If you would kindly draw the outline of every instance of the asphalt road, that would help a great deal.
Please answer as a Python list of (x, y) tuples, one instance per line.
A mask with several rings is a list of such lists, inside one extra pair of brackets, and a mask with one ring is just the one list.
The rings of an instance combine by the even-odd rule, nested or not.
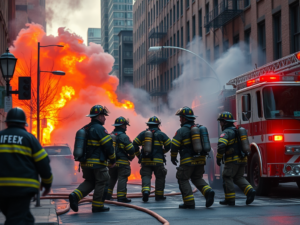
[[(271, 189), (269, 195), (262, 197), (258, 196), (254, 202), (248, 206), (245, 203), (245, 196), (237, 187), (236, 192), (236, 206), (232, 207), (224, 206), (219, 205), (219, 201), (225, 197), (222, 189), (215, 189), (216, 194), (214, 205), (210, 208), (205, 208), (205, 199), (199, 191), (195, 192), (196, 209), (192, 210), (188, 209), (178, 209), (178, 205), (182, 203), (181, 195), (167, 197), (167, 201), (157, 202), (151, 197), (148, 203), (143, 203), (141, 199), (132, 199), (132, 204), (147, 208), (157, 213), (166, 219), (172, 224), (185, 225), (206, 223), (204, 225), (235, 225), (240, 224), (249, 225), (268, 224), (272, 225), (291, 224), (300, 224), (300, 190), (295, 183), (287, 183)], [(66, 225), (101, 224), (118, 224), (143, 225), (152, 224), (150, 225), (161, 224), (156, 219), (145, 213), (129, 208), (112, 205), (108, 205), (111, 211), (102, 213), (91, 213), (91, 203), (87, 203), (79, 206), (79, 213), (71, 211), (63, 215), (59, 216), (59, 222)], [(58, 192), (69, 193), (78, 186), (73, 184), (72, 186), (57, 186), (52, 189), (54, 193)], [(165, 193), (179, 192), (178, 183), (167, 183)], [(128, 193), (139, 193), (142, 187), (135, 185), (128, 185)], [(56, 206), (59, 208), (64, 208), (67, 202), (63, 200), (56, 200)]]

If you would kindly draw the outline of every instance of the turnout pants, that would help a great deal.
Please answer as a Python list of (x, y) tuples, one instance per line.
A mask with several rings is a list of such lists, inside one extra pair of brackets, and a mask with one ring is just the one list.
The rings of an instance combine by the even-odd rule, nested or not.
[(109, 171), (110, 178), (108, 186), (108, 194), (112, 195), (114, 187), (117, 181), (118, 181), (117, 188), (117, 198), (125, 198), (127, 194), (127, 187), (128, 177), (130, 176), (131, 172), (131, 170), (130, 165), (123, 165), (125, 166), (110, 168)]
[(164, 196), (165, 180), (167, 172), (167, 169), (165, 169), (164, 165), (160, 165), (158, 166), (142, 166), (140, 172), (142, 180), (142, 192), (151, 190), (151, 185), (152, 173), (153, 171), (156, 179), (155, 182), (155, 196)]
[(30, 202), (33, 195), (28, 195), (30, 196), (16, 197), (0, 197), (0, 208), (2, 212), (5, 216), (6, 218), (5, 225), (34, 225), (34, 218), (30, 211)]
[(193, 194), (191, 186), (189, 182), (189, 179), (191, 179), (192, 183), (196, 186), (199, 191), (205, 196), (205, 195), (207, 191), (208, 190), (212, 188), (205, 182), (203, 178), (204, 170), (204, 165), (189, 166), (187, 165), (180, 165), (177, 169), (176, 177), (178, 180), (179, 188), (182, 194), (182, 197), (185, 205), (195, 205), (194, 195)]
[(102, 207), (103, 207), (103, 197), (105, 186), (109, 179), (109, 175), (108, 170), (105, 166), (105, 168), (92, 169), (90, 168), (82, 168), (83, 173), (83, 177), (85, 180), (84, 182), (80, 184), (78, 188), (73, 191), (77, 196), (79, 200), (86, 196), (93, 190), (94, 190), (92, 205), (93, 208)]
[(235, 200), (235, 193), (234, 184), (236, 184), (244, 193), (247, 197), (248, 192), (253, 188), (249, 183), (243, 176), (245, 171), (245, 164), (226, 163), (224, 168), (223, 175), (223, 186), (225, 194), (225, 199), (228, 200)]

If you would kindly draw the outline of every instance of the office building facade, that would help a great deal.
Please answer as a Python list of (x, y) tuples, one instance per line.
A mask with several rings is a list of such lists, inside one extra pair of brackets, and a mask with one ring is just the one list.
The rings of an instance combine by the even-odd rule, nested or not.
[(133, 41), (132, 30), (124, 30), (119, 32), (118, 37), (119, 35), (119, 84), (118, 89), (122, 90), (126, 84), (133, 84)]
[(101, 28), (88, 28), (87, 35), (87, 45), (90, 45), (90, 42), (97, 43), (95, 44), (100, 44), (101, 46)]

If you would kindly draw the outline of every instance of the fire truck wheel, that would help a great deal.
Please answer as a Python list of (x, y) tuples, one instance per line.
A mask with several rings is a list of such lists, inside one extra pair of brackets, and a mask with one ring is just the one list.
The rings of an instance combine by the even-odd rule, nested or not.
[(260, 168), (258, 155), (256, 152), (252, 158), (250, 166), (250, 182), (253, 187), (256, 191), (256, 194), (259, 195), (265, 195), (268, 193), (269, 189), (269, 185), (266, 179), (262, 178), (260, 175)]
[(215, 168), (214, 170), (215, 163), (213, 159), (214, 159), (213, 155), (211, 153), (209, 160), (207, 160), (207, 163), (205, 169), (207, 173), (208, 177), (209, 185), (214, 189), (221, 189), (222, 187), (222, 177), (220, 176), (218, 180), (216, 176), (215, 175)]

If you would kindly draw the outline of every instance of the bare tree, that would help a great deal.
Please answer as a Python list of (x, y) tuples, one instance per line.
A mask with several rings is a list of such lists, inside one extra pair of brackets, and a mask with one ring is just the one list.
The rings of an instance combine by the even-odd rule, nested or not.
[[(59, 120), (58, 115), (60, 108), (56, 103), (59, 99), (59, 86), (60, 78), (57, 79), (53, 77), (54, 75), (50, 73), (41, 73), (40, 92), (40, 119), (54, 120), (57, 121)], [(37, 120), (37, 86), (36, 82), (37, 66), (37, 62), (33, 59), (32, 54), (28, 60), (21, 61), (20, 59), (17, 64), (17, 68), (15, 73), (16, 77), (23, 76), (29, 76), (33, 78), (31, 84), (31, 100), (19, 100), (16, 98), (14, 98), (14, 103), (21, 107), (25, 110), (31, 121)], [(52, 65), (51, 72), (54, 66)], [(27, 59), (24, 56), (23, 59)]]

